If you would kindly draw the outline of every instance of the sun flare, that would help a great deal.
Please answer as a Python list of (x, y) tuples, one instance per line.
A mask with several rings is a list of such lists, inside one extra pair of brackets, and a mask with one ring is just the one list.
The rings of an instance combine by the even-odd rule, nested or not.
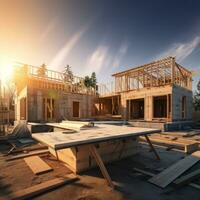
[(0, 80), (3, 82), (10, 81), (12, 79), (13, 71), (13, 62), (11, 60), (3, 58), (0, 58)]

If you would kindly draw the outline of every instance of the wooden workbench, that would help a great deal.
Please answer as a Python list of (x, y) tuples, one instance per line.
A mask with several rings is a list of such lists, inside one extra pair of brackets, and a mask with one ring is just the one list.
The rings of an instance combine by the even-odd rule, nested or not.
[[(122, 149), (126, 147), (130, 152), (130, 147), (133, 148), (131, 144), (136, 138), (140, 136), (144, 136), (155, 154), (157, 159), (160, 159), (149, 139), (148, 134), (158, 133), (161, 130), (155, 129), (143, 128), (127, 126), (105, 125), (99, 125), (73, 133), (54, 132), (42, 133), (33, 134), (32, 137), (42, 143), (46, 144), (49, 148), (51, 153), (61, 160), (67, 163), (72, 169), (76, 174), (79, 164), (83, 169), (87, 169), (88, 166), (82, 164), (80, 159), (87, 158), (91, 164), (91, 158), (88, 156), (92, 156), (100, 168), (103, 175), (106, 180), (111, 187), (115, 187), (114, 186), (104, 164), (105, 159), (101, 157), (107, 152), (112, 153), (115, 148), (113, 144), (116, 143), (117, 146), (122, 145)], [(109, 157), (108, 160), (112, 161), (111, 157)], [(103, 148), (98, 148), (101, 144)]]

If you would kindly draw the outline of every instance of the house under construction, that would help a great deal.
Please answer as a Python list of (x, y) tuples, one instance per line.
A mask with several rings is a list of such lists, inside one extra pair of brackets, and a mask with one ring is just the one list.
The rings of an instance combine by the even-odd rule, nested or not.
[(123, 119), (132, 120), (137, 123), (142, 122), (144, 125), (144, 122), (165, 122), (188, 121), (192, 119), (192, 73), (177, 63), (173, 57), (169, 57), (164, 59), (130, 69), (128, 70), (113, 74), (115, 81), (110, 87), (106, 85), (102, 85), (100, 89), (101, 95), (98, 102), (99, 112), (102, 114), (110, 114), (112, 115), (121, 114)]
[(16, 100), (16, 120), (24, 119), (30, 121), (59, 121), (63, 119), (69, 119), (92, 118), (97, 115), (106, 116), (121, 116), (122, 119), (131, 120), (137, 123), (141, 122), (144, 123), (160, 122), (164, 123), (171, 122), (190, 121), (192, 118), (192, 73), (177, 63), (173, 57), (169, 57), (164, 59), (147, 64), (114, 74), (113, 75), (115, 81), (109, 88), (108, 85), (98, 85), (98, 91), (93, 88), (89, 88), (84, 85), (84, 78), (74, 77), (72, 81), (66, 82), (63, 73), (50, 70), (46, 70), (44, 76), (38, 75), (38, 67), (28, 66), (23, 66), (18, 69), (19, 73), (16, 72), (17, 99)]
[(37, 73), (42, 69), (38, 67), (25, 65), (17, 68), (15, 74), (16, 94), (17, 92), (16, 105), (16, 120), (25, 120), (33, 122), (55, 121), (59, 121), (65, 119), (74, 119), (87, 118), (93, 115), (94, 103), (93, 103), (96, 96), (96, 92), (94, 88), (89, 88), (85, 86), (83, 82), (85, 80), (82, 78), (73, 76), (73, 80), (69, 80), (64, 74), (56, 71), (45, 69), (44, 73)]

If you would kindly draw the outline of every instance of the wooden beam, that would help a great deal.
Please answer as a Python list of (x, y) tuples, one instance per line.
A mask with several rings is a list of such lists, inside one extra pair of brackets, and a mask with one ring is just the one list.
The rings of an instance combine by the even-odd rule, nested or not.
[(177, 186), (181, 186), (187, 184), (196, 179), (200, 177), (200, 169), (198, 169), (190, 173), (175, 180), (174, 182)]
[(109, 186), (114, 189), (114, 184), (113, 184), (111, 179), (105, 166), (95, 146), (93, 145), (90, 146), (90, 151), (94, 158), (102, 173), (102, 174), (106, 180)]
[(145, 136), (146, 140), (148, 143), (151, 149), (155, 155), (157, 160), (160, 160), (160, 158), (158, 154), (150, 140), (148, 136), (146, 134)]
[(49, 152), (48, 148), (47, 150), (43, 150), (35, 151), (27, 153), (20, 154), (15, 156), (9, 157), (11, 158), (6, 159), (6, 161), (11, 161), (17, 159), (19, 159), (31, 156), (36, 155), (45, 154), (49, 153)]
[(196, 152), (188, 156), (183, 159), (180, 160), (163, 171), (157, 175), (150, 179), (149, 178), (149, 182), (150, 182), (162, 188), (164, 188), (172, 182), (183, 173), (191, 167), (200, 160), (200, 151), (196, 151)]
[[(157, 175), (155, 174), (142, 169), (137, 168), (133, 168), (133, 170), (143, 174), (146, 175), (151, 176), (149, 177), (153, 177)], [(189, 183), (188, 185), (194, 188), (199, 189), (200, 189), (200, 185), (193, 183)]]
[(31, 199), (34, 197), (44, 193), (68, 183), (68, 184), (78, 180), (78, 179), (75, 175), (71, 174), (68, 174), (68, 175), (50, 180), (24, 189), (10, 194), (7, 199), (14, 200), (18, 200)]

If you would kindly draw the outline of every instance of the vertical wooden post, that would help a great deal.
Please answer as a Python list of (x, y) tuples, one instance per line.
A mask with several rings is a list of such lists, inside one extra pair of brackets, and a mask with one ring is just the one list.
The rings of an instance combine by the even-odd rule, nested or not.
[(167, 122), (169, 118), (169, 95), (168, 94), (166, 95), (167, 99)]
[(171, 84), (174, 84), (175, 68), (175, 59), (173, 56), (171, 59)]
[(45, 117), (45, 121), (47, 121), (47, 98), (45, 96), (44, 101), (44, 107)]
[(53, 112), (52, 114), (53, 110), (52, 98), (50, 98), (50, 115), (51, 121), (53, 117)]

